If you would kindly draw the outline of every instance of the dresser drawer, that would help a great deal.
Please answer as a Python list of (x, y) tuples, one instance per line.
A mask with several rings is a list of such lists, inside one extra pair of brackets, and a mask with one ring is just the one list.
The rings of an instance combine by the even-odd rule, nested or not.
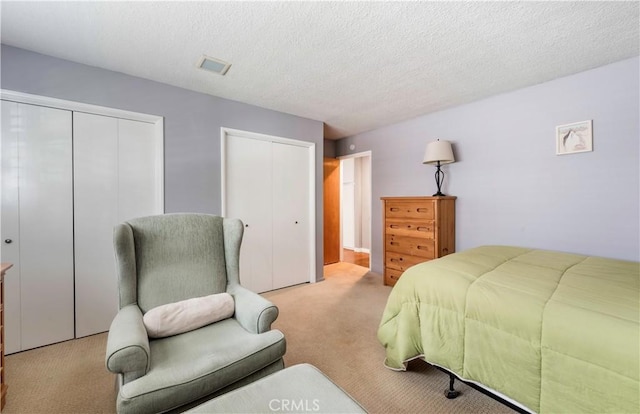
[(403, 271), (416, 264), (424, 262), (428, 260), (427, 258), (392, 252), (387, 252), (386, 256), (386, 260), (385, 267), (396, 270)]
[(418, 238), (393, 235), (386, 235), (385, 240), (385, 249), (390, 252), (393, 252), (415, 256), (423, 257), (427, 259), (431, 259), (435, 258), (435, 242), (433, 238)]
[(431, 202), (394, 201), (387, 201), (385, 208), (385, 216), (389, 218), (405, 218), (414, 219), (433, 220), (435, 216), (435, 211), (434, 204)]
[(388, 235), (393, 235), (410, 237), (435, 239), (435, 223), (433, 220), (429, 221), (419, 220), (411, 220), (407, 219), (403, 220), (395, 219), (387, 219), (385, 222), (385, 233)]
[(403, 272), (398, 270), (387, 268), (385, 268), (384, 283), (384, 284), (389, 286), (393, 286), (396, 284)]

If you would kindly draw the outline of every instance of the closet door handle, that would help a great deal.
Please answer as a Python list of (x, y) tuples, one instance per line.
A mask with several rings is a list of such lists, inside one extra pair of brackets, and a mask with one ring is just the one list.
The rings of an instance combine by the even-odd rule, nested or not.
[(12, 243), (12, 239), (5, 239), (5, 241), (3, 241), (7, 244), (11, 244)]

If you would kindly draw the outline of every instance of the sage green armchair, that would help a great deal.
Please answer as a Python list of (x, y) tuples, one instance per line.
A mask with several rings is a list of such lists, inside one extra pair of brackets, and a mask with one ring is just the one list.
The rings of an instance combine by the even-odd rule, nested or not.
[[(270, 326), (278, 316), (278, 308), (264, 298), (242, 287), (239, 281), (239, 258), (243, 229), (241, 220), (203, 214), (167, 214), (134, 219), (115, 226), (114, 245), (119, 286), (119, 311), (113, 321), (108, 334), (106, 364), (108, 370), (117, 374), (118, 391), (116, 404), (118, 413), (157, 413), (175, 411), (245, 384), (282, 369), (286, 345), (284, 335)], [(234, 298), (235, 312), (232, 317), (188, 332), (158, 339), (149, 339), (142, 316), (153, 307), (223, 292), (229, 293)]]

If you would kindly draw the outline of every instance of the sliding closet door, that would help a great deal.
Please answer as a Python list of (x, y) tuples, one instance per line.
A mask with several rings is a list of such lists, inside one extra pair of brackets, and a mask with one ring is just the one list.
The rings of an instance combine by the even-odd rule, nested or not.
[(235, 136), (227, 136), (225, 160), (226, 166), (225, 181), (226, 216), (232, 218), (238, 218), (242, 220), (245, 226), (240, 255), (240, 281), (244, 287), (258, 293), (267, 291), (272, 289), (272, 268), (273, 264), (272, 249), (272, 196), (271, 189), (272, 181), (271, 142), (251, 139)]
[(13, 353), (21, 350), (20, 279), (19, 212), (18, 173), (19, 169), (18, 134), (20, 117), (18, 111), (18, 104), (13, 102), (1, 101), (1, 138), (2, 198), (0, 228), (1, 251), (0, 261), (13, 263), (12, 274), (4, 279), (4, 288), (6, 292), (3, 312), (5, 316), (4, 338), (5, 353)]
[(311, 267), (310, 240), (310, 226), (315, 225), (310, 216), (310, 163), (309, 148), (293, 145), (277, 143), (272, 143), (273, 187), (272, 185), (273, 224), (274, 228), (273, 237), (273, 290), (288, 286), (308, 282)]
[(76, 338), (107, 330), (117, 309), (117, 299), (118, 295), (113, 256), (113, 241), (112, 229), (117, 217), (118, 205), (118, 188), (117, 173), (118, 169), (117, 144), (118, 122), (116, 118), (74, 112), (74, 169), (75, 239), (76, 243), (75, 262)]
[(164, 213), (163, 186), (163, 140), (157, 135), (155, 124), (124, 119), (118, 119), (118, 208), (117, 221), (120, 222), (134, 218)]
[(275, 137), (271, 137), (239, 131), (223, 132), (224, 147), (224, 214), (229, 217), (238, 217), (246, 224), (240, 257), (240, 279), (244, 286), (258, 293), (293, 285), (308, 282), (313, 271), (314, 232), (315, 218), (312, 212), (312, 169), (313, 161), (312, 150), (306, 143)]
[[(72, 120), (70, 111), (2, 101), (2, 139), (3, 157), (2, 174), (10, 180), (17, 176), (17, 187), (3, 186), (2, 225), (2, 261), (12, 261), (16, 265), (11, 277), (6, 278), (6, 324), (7, 354), (74, 338), (73, 265), (72, 144)], [(5, 136), (5, 128), (10, 129)], [(6, 157), (11, 159), (5, 164)]]
[(74, 112), (74, 149), (75, 241), (76, 245), (75, 262), (76, 338), (107, 331), (118, 309), (118, 291), (113, 248), (113, 229), (116, 224), (132, 218), (163, 213), (161, 178), (157, 176), (161, 171), (157, 164), (161, 147), (155, 135), (155, 126), (149, 123), (126, 120), (111, 117)]

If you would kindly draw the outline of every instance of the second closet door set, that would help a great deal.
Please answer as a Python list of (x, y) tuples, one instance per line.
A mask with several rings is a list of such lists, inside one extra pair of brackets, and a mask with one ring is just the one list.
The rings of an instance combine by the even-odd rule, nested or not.
[(161, 130), (155, 123), (2, 100), (2, 217), (1, 221), (2, 261), (13, 263), (12, 276), (5, 278), (5, 302), (6, 353), (12, 353), (70, 339), (107, 331), (118, 308), (117, 281), (113, 256), (112, 233), (114, 224), (136, 217), (163, 213), (163, 179)]
[(240, 218), (245, 226), (240, 259), (240, 280), (242, 285), (255, 292), (259, 293), (311, 281), (314, 272), (315, 258), (315, 219), (313, 202), (314, 198), (313, 149), (310, 143), (285, 139), (281, 142), (277, 141), (278, 137), (268, 137), (243, 131), (227, 130), (223, 132), (223, 215)]

